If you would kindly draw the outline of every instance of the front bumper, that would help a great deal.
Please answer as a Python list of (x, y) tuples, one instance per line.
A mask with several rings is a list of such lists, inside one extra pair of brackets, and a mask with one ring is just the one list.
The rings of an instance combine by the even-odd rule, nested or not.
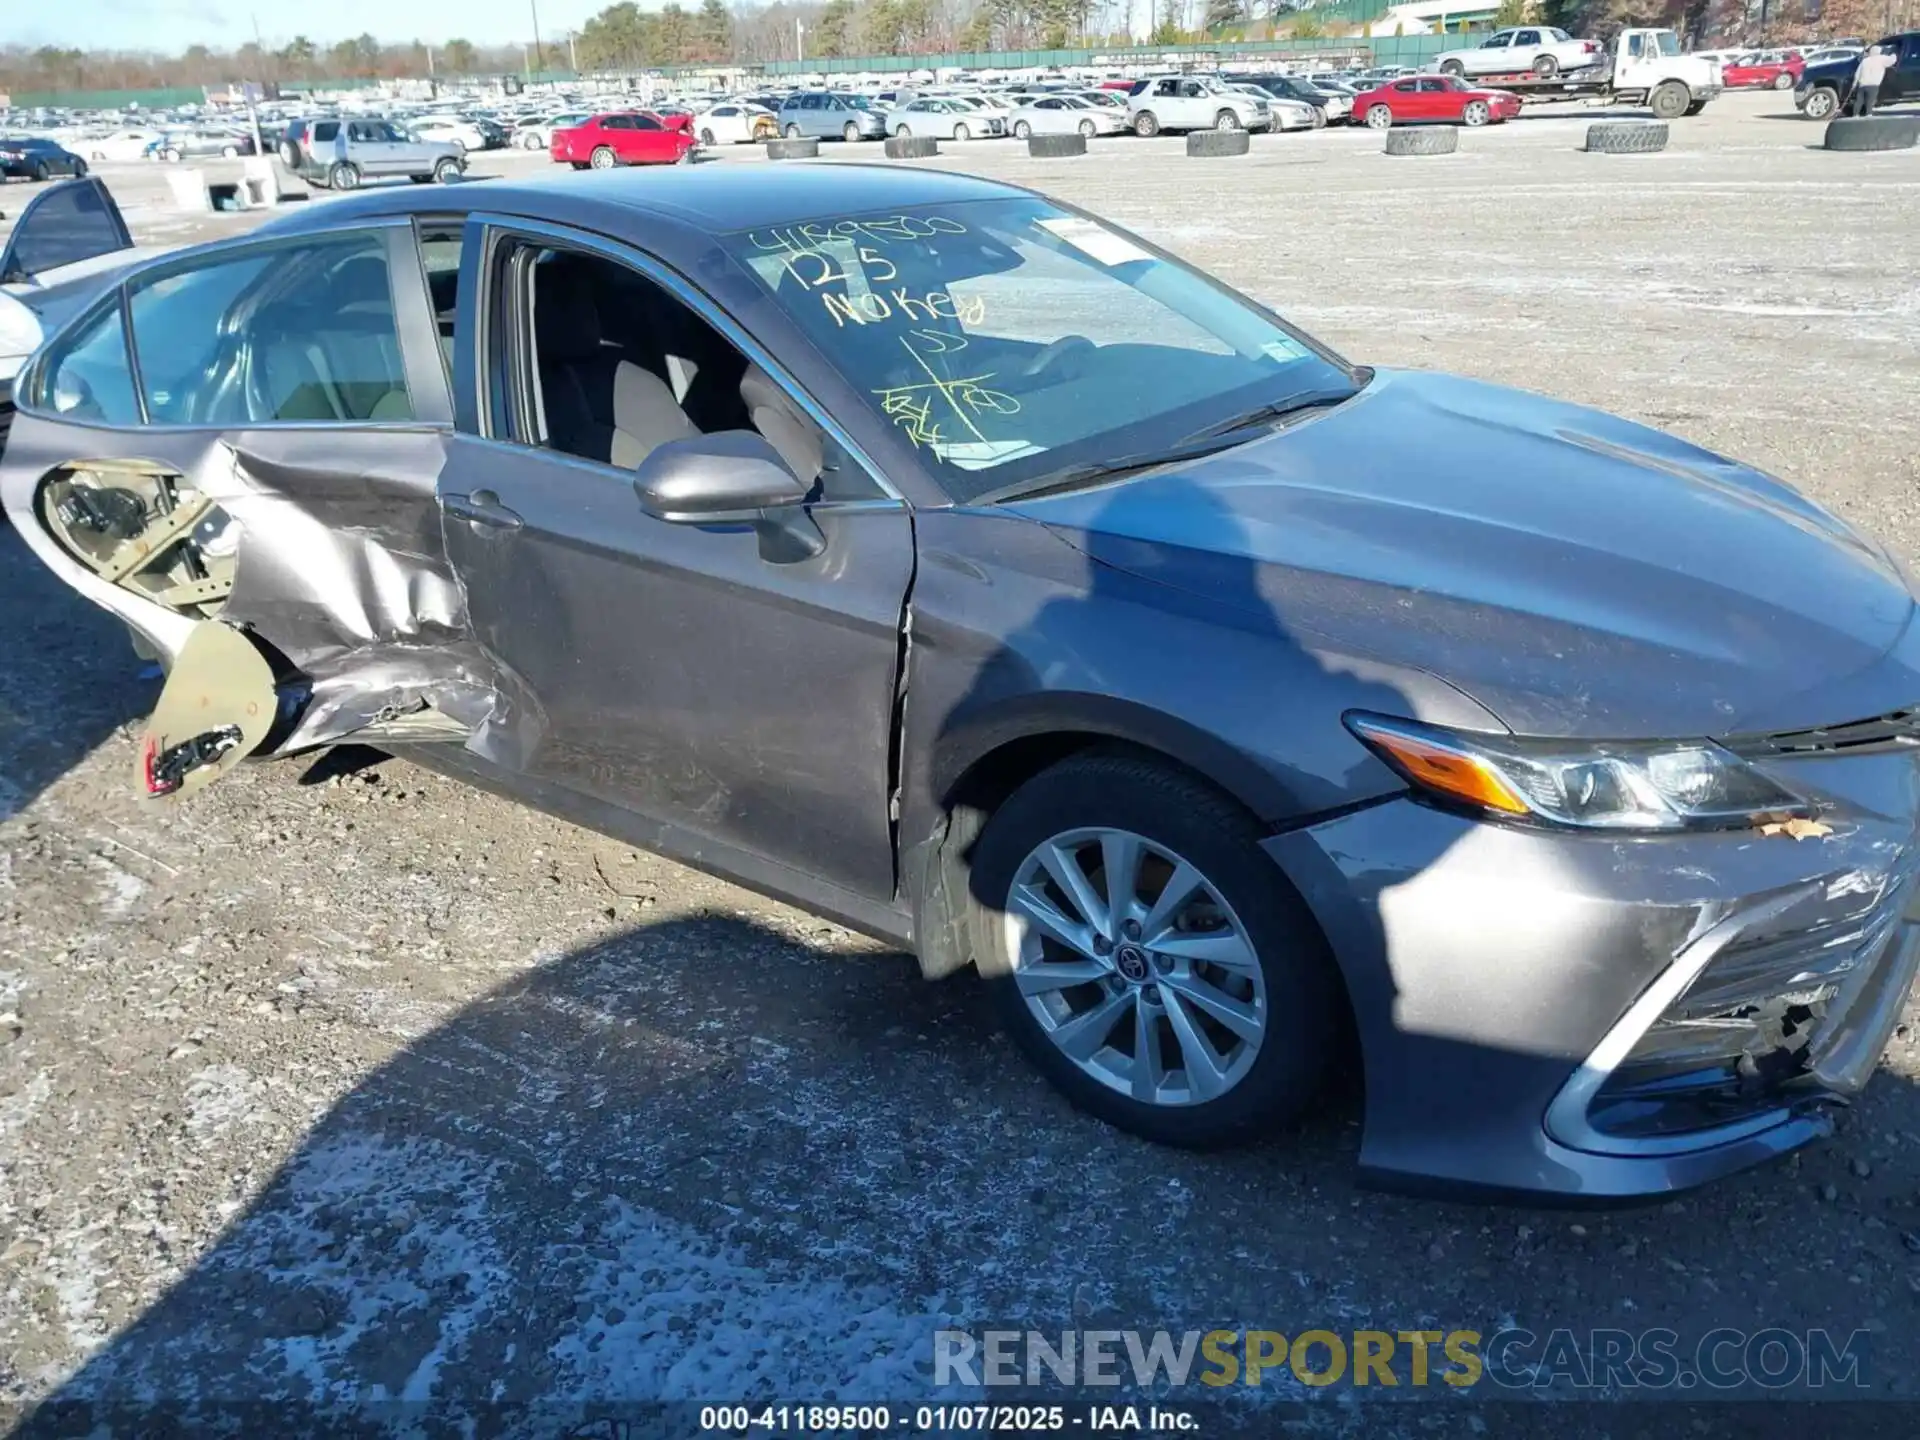
[(1610, 1199), (1660, 1195), (1713, 1180), (1829, 1132), (1828, 1108), (1855, 1095), (1874, 1071), (1920, 964), (1919, 772), (1910, 748), (1762, 761), (1768, 770), (1820, 803), (1831, 834), (1803, 840), (1743, 830), (1658, 838), (1612, 837), (1483, 823), (1401, 798), (1266, 842), (1321, 922), (1343, 971), (1361, 1039), (1367, 1096), (1361, 1169), (1376, 1184), (1510, 1196)]

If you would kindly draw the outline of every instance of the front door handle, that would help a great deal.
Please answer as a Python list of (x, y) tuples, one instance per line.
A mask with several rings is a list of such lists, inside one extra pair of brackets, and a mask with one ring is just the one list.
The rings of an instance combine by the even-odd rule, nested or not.
[(484, 487), (469, 494), (450, 493), (442, 497), (442, 504), (447, 513), (467, 520), (477, 528), (482, 526), (515, 531), (522, 527), (523, 521), (519, 514), (501, 503), (496, 493)]

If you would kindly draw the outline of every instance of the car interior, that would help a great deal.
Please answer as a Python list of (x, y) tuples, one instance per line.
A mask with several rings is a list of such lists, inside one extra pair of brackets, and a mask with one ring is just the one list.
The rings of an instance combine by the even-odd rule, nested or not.
[(631, 469), (662, 443), (726, 430), (754, 430), (768, 441), (805, 485), (832, 481), (823, 432), (774, 381), (694, 311), (639, 272), (602, 257), (545, 248), (522, 273), (531, 273), (532, 359), (542, 445), (590, 460)]

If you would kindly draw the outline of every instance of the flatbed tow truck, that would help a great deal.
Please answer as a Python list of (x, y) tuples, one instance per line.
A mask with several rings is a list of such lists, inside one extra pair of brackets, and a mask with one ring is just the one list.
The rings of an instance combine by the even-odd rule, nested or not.
[(1645, 106), (1661, 121), (1699, 113), (1724, 87), (1718, 62), (1685, 53), (1676, 32), (1666, 29), (1629, 29), (1621, 31), (1610, 54), (1604, 51), (1593, 65), (1544, 76), (1532, 70), (1473, 74), (1462, 77), (1475, 87), (1508, 91), (1527, 104), (1578, 100)]

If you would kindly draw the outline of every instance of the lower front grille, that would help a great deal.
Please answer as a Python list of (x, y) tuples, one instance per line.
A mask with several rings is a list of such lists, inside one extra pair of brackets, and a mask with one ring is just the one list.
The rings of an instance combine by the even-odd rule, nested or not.
[(1593, 1129), (1625, 1140), (1663, 1137), (1730, 1124), (1762, 1114), (1798, 1094), (1836, 1093), (1862, 1084), (1886, 1038), (1883, 1031), (1864, 1065), (1856, 1053), (1889, 1007), (1896, 1014), (1920, 952), (1920, 931), (1903, 922), (1915, 888), (1910, 875), (1854, 877), (1830, 883), (1722, 949), (1648, 1029), (1596, 1093), (1587, 1116)]

